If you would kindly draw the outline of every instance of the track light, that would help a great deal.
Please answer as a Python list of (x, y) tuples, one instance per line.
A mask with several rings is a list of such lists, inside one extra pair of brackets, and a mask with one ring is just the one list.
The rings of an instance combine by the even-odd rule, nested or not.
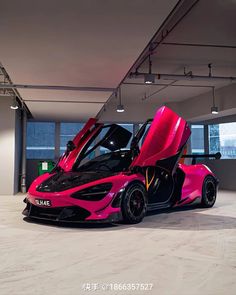
[(214, 106), (212, 107), (211, 108), (211, 113), (214, 114), (218, 114), (218, 107)]
[(212, 92), (213, 106), (211, 108), (211, 113), (214, 114), (218, 114), (218, 108), (215, 104), (215, 87), (212, 87)]
[(123, 105), (119, 104), (117, 107), (117, 112), (122, 113), (120, 112), (124, 112), (124, 108)]
[[(125, 112), (124, 111), (124, 107), (121, 102), (121, 86), (119, 89), (119, 105), (118, 103), (116, 111), (119, 113)], [(116, 92), (116, 96), (117, 98), (117, 94)]]
[(17, 97), (14, 97), (12, 103), (13, 104), (9, 107), (14, 110), (15, 110), (19, 108), (16, 98)]
[(145, 84), (151, 84), (155, 83), (155, 76), (156, 75), (152, 74), (152, 65), (151, 56), (149, 53), (149, 73), (144, 75), (144, 80)]
[(144, 80), (145, 84), (151, 84), (155, 83), (155, 75), (153, 74), (145, 74), (144, 76)]

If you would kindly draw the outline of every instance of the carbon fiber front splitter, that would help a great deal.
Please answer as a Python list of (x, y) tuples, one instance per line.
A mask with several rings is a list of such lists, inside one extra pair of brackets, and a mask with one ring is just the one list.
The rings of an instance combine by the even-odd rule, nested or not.
[(85, 209), (78, 206), (65, 207), (49, 208), (39, 207), (34, 205), (29, 202), (26, 201), (26, 207), (23, 211), (22, 214), (29, 218), (56, 222), (83, 223), (109, 223), (118, 222), (122, 220), (122, 216), (121, 212), (112, 213), (107, 219), (85, 220), (90, 216), (90, 212)]

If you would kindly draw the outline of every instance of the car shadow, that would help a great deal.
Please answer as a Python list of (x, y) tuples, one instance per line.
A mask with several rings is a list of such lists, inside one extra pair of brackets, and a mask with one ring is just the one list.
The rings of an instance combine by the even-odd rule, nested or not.
[(236, 228), (236, 217), (233, 217), (221, 215), (214, 213), (215, 206), (214, 209), (208, 208), (201, 208), (197, 206), (188, 206), (184, 207), (177, 208), (155, 212), (149, 212), (144, 221), (144, 223), (136, 224), (137, 228), (150, 228), (154, 229), (156, 228), (160, 229), (181, 230), (210, 230), (229, 229)]
[(147, 216), (144, 219), (141, 223), (130, 225), (122, 222), (118, 223), (82, 223), (60, 222), (47, 221), (43, 220), (32, 219), (25, 217), (23, 218), (25, 222), (39, 224), (51, 227), (75, 229), (76, 230), (87, 230), (106, 231), (123, 230), (129, 228), (144, 228), (157, 229), (184, 230), (188, 231), (199, 230), (210, 230), (229, 229), (236, 228), (236, 218), (227, 216), (219, 215), (215, 215), (211, 208), (200, 208), (195, 205), (193, 206), (189, 206), (148, 212)]
[(23, 220), (28, 223), (40, 224), (43, 225), (51, 227), (57, 227), (75, 229), (104, 229), (114, 228), (118, 226), (118, 224), (110, 223), (95, 223), (77, 222), (79, 223), (73, 222), (60, 222), (47, 220), (37, 219), (26, 217), (24, 217)]

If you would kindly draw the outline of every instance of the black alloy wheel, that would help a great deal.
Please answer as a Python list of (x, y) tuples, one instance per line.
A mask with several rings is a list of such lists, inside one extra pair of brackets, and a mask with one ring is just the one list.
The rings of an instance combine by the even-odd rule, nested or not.
[(201, 205), (204, 207), (208, 208), (213, 206), (216, 200), (217, 192), (217, 183), (215, 178), (211, 176), (207, 176), (204, 181), (202, 189), (202, 196)]
[(141, 222), (145, 215), (146, 215), (147, 209), (147, 193), (145, 187), (140, 183), (134, 183), (136, 184), (131, 184), (126, 190), (124, 193), (122, 200), (121, 207), (123, 218), (126, 223), (133, 224)]

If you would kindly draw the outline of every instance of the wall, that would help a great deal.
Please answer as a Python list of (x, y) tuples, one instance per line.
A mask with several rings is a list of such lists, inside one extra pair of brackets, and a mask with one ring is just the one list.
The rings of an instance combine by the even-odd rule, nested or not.
[(141, 123), (146, 121), (147, 119), (152, 118), (155, 114), (157, 109), (162, 106), (162, 104), (156, 105), (158, 104), (154, 104), (143, 102), (134, 103), (126, 104), (124, 106), (125, 110), (123, 113), (119, 113), (116, 111), (117, 107), (117, 105), (112, 99), (111, 101), (106, 107), (105, 111), (101, 111), (99, 118), (100, 121), (104, 122), (129, 123)]
[(187, 120), (192, 122), (196, 122), (208, 120), (215, 120), (213, 119), (226, 116), (235, 115), (236, 113), (236, 101), (235, 97), (236, 91), (236, 83), (233, 83), (228, 86), (216, 89), (215, 94), (215, 103), (219, 110), (218, 116), (211, 114), (212, 98), (212, 91), (203, 94), (177, 103), (168, 103), (167, 105)]
[[(115, 99), (111, 99), (106, 106), (106, 111), (102, 111), (99, 115), (99, 120), (106, 122), (125, 122), (130, 123), (143, 122), (148, 118), (152, 118), (158, 108), (164, 105), (170, 108), (188, 121), (197, 123), (196, 122), (208, 120), (215, 119), (216, 116), (211, 114), (212, 98), (212, 91), (181, 101), (177, 102), (178, 101), (168, 102), (152, 103), (151, 100), (124, 103), (125, 112), (121, 113), (116, 113), (117, 102)], [(235, 97), (236, 91), (236, 83), (229, 84), (230, 85), (215, 89), (215, 99), (216, 105), (219, 109), (219, 113), (217, 117), (221, 117), (233, 115), (236, 115), (236, 101)]]
[[(208, 159), (203, 162), (208, 166), (209, 166), (211, 170), (215, 173), (219, 180), (220, 181), (219, 186), (221, 189), (234, 190), (236, 191), (236, 182), (234, 181), (236, 170), (236, 159), (232, 159), (210, 160)], [(216, 124), (225, 123), (236, 122), (236, 115), (232, 115), (228, 116), (220, 117), (216, 116), (214, 119), (201, 122), (204, 124)], [(207, 138), (205, 138), (206, 142)]]
[(236, 183), (235, 179), (236, 171), (236, 159), (234, 160), (223, 159), (221, 160), (205, 160), (204, 162), (216, 175), (220, 182), (219, 184), (219, 188), (222, 189), (231, 190), (235, 190), (236, 192)]
[[(11, 195), (17, 192), (17, 186), (15, 186), (15, 177), (18, 178), (18, 172), (15, 173), (15, 171), (18, 171), (18, 165), (15, 165), (15, 157), (16, 137), (15, 139), (16, 131), (15, 125), (16, 123), (16, 112), (10, 109), (10, 104), (11, 106), (12, 101), (11, 97), (4, 96), (0, 96), (0, 195)], [(16, 155), (17, 163), (19, 158)]]

